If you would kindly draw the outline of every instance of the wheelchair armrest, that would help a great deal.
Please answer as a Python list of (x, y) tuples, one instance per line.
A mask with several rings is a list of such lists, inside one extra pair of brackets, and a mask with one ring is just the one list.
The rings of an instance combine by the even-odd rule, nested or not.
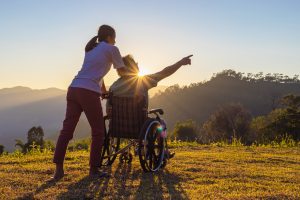
[(153, 114), (159, 113), (161, 115), (165, 114), (164, 113), (163, 109), (159, 108), (157, 109), (152, 109), (149, 111), (147, 112), (150, 114), (154, 113)]

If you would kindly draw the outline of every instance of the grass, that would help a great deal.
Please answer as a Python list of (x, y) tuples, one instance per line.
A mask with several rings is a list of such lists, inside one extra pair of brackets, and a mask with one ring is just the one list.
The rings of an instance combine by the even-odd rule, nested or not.
[(43, 153), (37, 152), (30, 155), (24, 155), (18, 153), (0, 156), (0, 199), (98, 199), (214, 199), (300, 199), (300, 147), (278, 148), (267, 147), (223, 146), (214, 145), (208, 146), (192, 144), (188, 145), (175, 144), (172, 149), (176, 152), (175, 156), (168, 164), (166, 169), (154, 174), (142, 172), (137, 156), (131, 165), (121, 164), (117, 160), (112, 167), (104, 169), (112, 174), (111, 178), (99, 179), (87, 177), (89, 152), (83, 151), (67, 152), (65, 167), (66, 176), (58, 182), (47, 181), (53, 173), (54, 167), (52, 160), (53, 153), (49, 152)]

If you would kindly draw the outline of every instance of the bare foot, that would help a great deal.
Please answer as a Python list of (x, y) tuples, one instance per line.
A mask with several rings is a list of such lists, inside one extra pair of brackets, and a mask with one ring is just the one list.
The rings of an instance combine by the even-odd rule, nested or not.
[(57, 181), (64, 177), (64, 171), (62, 170), (56, 170), (54, 176), (50, 178)]
[(97, 168), (93, 167), (91, 167), (89, 172), (89, 176), (91, 177), (106, 178), (110, 177), (110, 175), (108, 173), (101, 171)]
[(64, 177), (64, 175), (63, 164), (56, 164), (56, 169), (53, 177), (51, 177), (52, 179), (57, 181), (58, 180), (59, 180)]

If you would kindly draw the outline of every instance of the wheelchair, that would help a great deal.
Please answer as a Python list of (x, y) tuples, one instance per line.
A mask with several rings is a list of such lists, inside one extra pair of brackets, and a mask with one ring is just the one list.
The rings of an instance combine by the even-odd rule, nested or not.
[(164, 113), (162, 109), (156, 109), (148, 110), (148, 106), (147, 99), (143, 97), (114, 97), (111, 93), (105, 97), (111, 106), (111, 114), (104, 117), (105, 129), (105, 137), (101, 155), (101, 166), (109, 166), (113, 164), (119, 154), (119, 161), (122, 163), (131, 163), (134, 155), (139, 157), (140, 164), (144, 172), (155, 172), (165, 167), (167, 163), (168, 157), (167, 153), (168, 149), (166, 137), (166, 125), (164, 121), (161, 117)]

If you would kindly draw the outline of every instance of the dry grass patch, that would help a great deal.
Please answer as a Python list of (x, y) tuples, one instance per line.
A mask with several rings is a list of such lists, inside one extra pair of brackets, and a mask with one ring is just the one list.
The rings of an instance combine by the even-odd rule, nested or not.
[(112, 167), (104, 169), (112, 174), (111, 178), (99, 179), (88, 178), (88, 159), (89, 153), (85, 151), (68, 152), (66, 159), (66, 176), (61, 180), (57, 182), (48, 181), (53, 172), (52, 153), (20, 156), (6, 155), (0, 157), (0, 199), (96, 199), (100, 198), (109, 199), (257, 199), (300, 199), (300, 147), (290, 148), (248, 147), (225, 147), (193, 145), (189, 147), (178, 147), (174, 149), (176, 153), (175, 158), (171, 160), (166, 169), (154, 174), (142, 172), (137, 156), (131, 165), (121, 164), (117, 160)]

